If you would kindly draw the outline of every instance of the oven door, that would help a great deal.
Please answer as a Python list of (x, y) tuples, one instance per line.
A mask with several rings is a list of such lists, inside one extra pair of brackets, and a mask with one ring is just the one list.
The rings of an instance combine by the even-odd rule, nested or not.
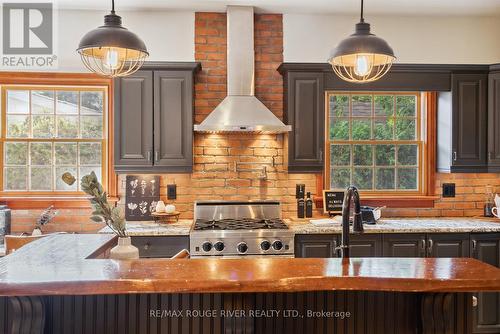
[(213, 255), (198, 255), (192, 256), (189, 258), (195, 259), (206, 258), (227, 259), (238, 259), (253, 258), (251, 259), (258, 258), (294, 258), (294, 254), (279, 254), (275, 255), (217, 255), (219, 256)]

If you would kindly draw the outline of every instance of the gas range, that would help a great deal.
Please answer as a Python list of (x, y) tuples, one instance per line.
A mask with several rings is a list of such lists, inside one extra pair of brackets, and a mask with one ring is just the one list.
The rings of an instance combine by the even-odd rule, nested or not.
[(235, 201), (199, 201), (194, 204), (194, 216), (195, 222), (190, 232), (190, 249), (191, 257), (219, 256), (228, 257), (259, 256), (280, 256), (293, 257), (294, 234), (281, 219), (281, 206), (279, 201), (251, 201), (247, 202)]

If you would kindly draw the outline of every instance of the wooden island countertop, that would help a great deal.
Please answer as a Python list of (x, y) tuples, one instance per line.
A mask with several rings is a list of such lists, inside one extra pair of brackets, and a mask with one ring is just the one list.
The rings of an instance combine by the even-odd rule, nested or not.
[(94, 258), (116, 242), (114, 235), (81, 235), (64, 234), (49, 236), (33, 242), (0, 260), (0, 296), (121, 294), (128, 293), (204, 293), (233, 292), (284, 292), (334, 290), (420, 292), (463, 292), (500, 290), (500, 269), (471, 258), (352, 258), (347, 261), (341, 259), (269, 258), (225, 259), (210, 258), (204, 259), (144, 259), (125, 261)]

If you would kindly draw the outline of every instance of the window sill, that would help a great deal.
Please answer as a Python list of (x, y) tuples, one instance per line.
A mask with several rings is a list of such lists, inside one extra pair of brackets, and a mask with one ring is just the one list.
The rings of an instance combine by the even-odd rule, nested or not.
[[(44, 209), (52, 205), (58, 209), (90, 209), (91, 207), (88, 197), (84, 196), (8, 196), (0, 196), (0, 203), (6, 205), (11, 209), (17, 210), (34, 209)], [(114, 204), (120, 199), (117, 197), (108, 197), (108, 201)]]
[[(372, 196), (361, 196), (361, 203), (362, 205), (379, 207), (377, 206), (386, 206), (392, 208), (430, 208), (434, 207), (434, 201), (439, 199), (439, 196), (421, 196), (423, 195), (415, 196)], [(314, 199), (317, 208), (323, 208), (323, 198), (316, 196)]]

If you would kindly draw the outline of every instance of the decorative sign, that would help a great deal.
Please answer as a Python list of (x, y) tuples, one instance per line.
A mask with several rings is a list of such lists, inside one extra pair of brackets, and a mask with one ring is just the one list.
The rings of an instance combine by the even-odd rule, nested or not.
[(153, 220), (152, 214), (160, 197), (160, 177), (153, 175), (127, 175), (126, 180), (126, 198), (125, 217), (127, 221), (142, 221)]
[(342, 191), (324, 190), (323, 193), (323, 204), (324, 212), (327, 213), (332, 214), (341, 213), (342, 211), (343, 202), (344, 196), (344, 192)]

